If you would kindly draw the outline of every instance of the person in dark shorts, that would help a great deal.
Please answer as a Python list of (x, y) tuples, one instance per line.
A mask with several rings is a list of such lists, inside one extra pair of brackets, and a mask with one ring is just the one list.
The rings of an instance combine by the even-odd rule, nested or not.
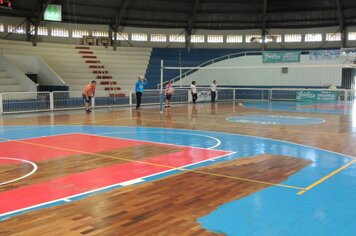
[(190, 88), (192, 97), (192, 101), (194, 105), (195, 104), (197, 99), (197, 94), (196, 81), (192, 81)]
[(135, 85), (136, 99), (136, 109), (138, 110), (142, 108), (140, 108), (142, 95), (143, 94), (144, 88), (147, 84), (147, 80), (143, 77), (145, 76), (139, 76), (137, 81)]
[(170, 102), (171, 98), (174, 93), (174, 90), (172, 85), (172, 81), (169, 81), (165, 88), (165, 97), (166, 95), (165, 106), (166, 108), (170, 107)]
[(91, 99), (95, 96), (96, 82), (94, 79), (91, 83), (86, 85), (82, 93), (82, 96), (84, 100), (85, 104), (86, 111), (87, 113), (91, 112), (90, 107)]

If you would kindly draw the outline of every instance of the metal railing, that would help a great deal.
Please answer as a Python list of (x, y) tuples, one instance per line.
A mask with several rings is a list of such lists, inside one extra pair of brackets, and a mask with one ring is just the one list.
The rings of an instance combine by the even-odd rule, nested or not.
[[(340, 89), (336, 90), (316, 89), (299, 89), (277, 88), (227, 88), (219, 87), (217, 93), (216, 101), (220, 102), (223, 101), (303, 101), (307, 102), (310, 96), (315, 95), (321, 96), (320, 102), (355, 101), (355, 90), (346, 90)], [(81, 91), (56, 91), (52, 92), (12, 92), (0, 93), (0, 114), (32, 112), (54, 111), (61, 110), (84, 109), (84, 103)], [(126, 90), (122, 90), (122, 94), (126, 96), (115, 97), (108, 91), (97, 91), (96, 96), (92, 101), (93, 108), (118, 107), (130, 107), (136, 105), (136, 95), (134, 91)], [(191, 102), (191, 94), (189, 86), (181, 88), (176, 88), (171, 101), (173, 103), (187, 103)], [(142, 97), (142, 105), (160, 105), (160, 90), (145, 90)], [(210, 92), (208, 87), (197, 87), (198, 94), (198, 98), (197, 102), (206, 102), (210, 101)], [(304, 100), (300, 97), (305, 96)]]

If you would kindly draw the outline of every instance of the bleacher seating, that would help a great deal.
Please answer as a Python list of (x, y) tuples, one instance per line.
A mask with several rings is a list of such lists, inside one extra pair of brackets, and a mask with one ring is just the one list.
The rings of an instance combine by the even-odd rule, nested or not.
[[(240, 52), (242, 50), (234, 49), (191, 49), (190, 52), (186, 49), (182, 48), (154, 48), (152, 51), (151, 56), (148, 67), (146, 73), (146, 77), (149, 81), (149, 88), (157, 88), (157, 86), (160, 82), (160, 66), (161, 60), (164, 60), (164, 66), (187, 67), (195, 67), (205, 62), (218, 57), (234, 53)], [(179, 70), (164, 70), (164, 81), (171, 79), (179, 75)]]
[(39, 56), (68, 84), (71, 91), (81, 91), (86, 84), (93, 80), (97, 80), (97, 91), (115, 90), (119, 89), (124, 90), (128, 90), (133, 89), (137, 76), (145, 73), (151, 52), (151, 48), (137, 48), (119, 47), (117, 51), (113, 51), (112, 48), (107, 48), (100, 46), (90, 46), (90, 48), (83, 46), (77, 46), (65, 44), (43, 43), (39, 43), (37, 47), (33, 47), (30, 42), (16, 41), (0, 40), (0, 49), (3, 54), (34, 55)]
[(24, 88), (19, 84), (17, 82), (14, 78), (8, 76), (6, 72), (7, 71), (1, 71), (0, 69), (0, 92), (23, 92), (24, 90)]

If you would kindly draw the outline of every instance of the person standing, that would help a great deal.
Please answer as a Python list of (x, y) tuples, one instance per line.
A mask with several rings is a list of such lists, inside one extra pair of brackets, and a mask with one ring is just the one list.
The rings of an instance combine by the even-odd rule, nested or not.
[(190, 86), (192, 98), (193, 104), (195, 104), (197, 99), (197, 93), (196, 82), (194, 81), (192, 81), (191, 86)]
[(91, 99), (95, 96), (96, 82), (94, 79), (91, 83), (86, 85), (82, 93), (82, 96), (84, 100), (85, 104), (86, 111), (87, 113), (91, 112), (90, 107)]
[(210, 88), (211, 102), (212, 102), (214, 103), (216, 98), (216, 94), (217, 88), (216, 80), (215, 79), (211, 85), (210, 84)]
[(170, 102), (171, 98), (174, 93), (173, 84), (172, 86), (172, 81), (169, 81), (165, 88), (165, 98), (166, 96), (165, 105), (166, 108), (170, 107)]
[(142, 95), (143, 94), (144, 88), (147, 84), (147, 78), (146, 80), (143, 76), (139, 76), (137, 81), (135, 85), (136, 99), (136, 109), (142, 109), (140, 108)]

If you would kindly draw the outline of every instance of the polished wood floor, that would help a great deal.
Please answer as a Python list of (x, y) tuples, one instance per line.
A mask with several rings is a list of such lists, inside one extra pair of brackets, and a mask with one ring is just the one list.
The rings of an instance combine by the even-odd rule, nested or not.
[[(276, 183), (281, 182), (310, 163), (306, 160), (283, 156), (261, 155), (200, 168), (196, 171), (187, 171), (156, 181), (118, 189), (64, 205), (31, 212), (0, 222), (0, 235), (219, 235), (202, 229), (196, 221), (199, 217), (207, 214), (226, 202), (247, 196), (269, 186), (264, 184), (245, 181), (234, 178), (238, 172), (238, 177)], [(356, 142), (355, 130), (356, 118), (348, 115), (303, 114), (299, 113), (265, 111), (247, 108), (234, 103), (215, 103), (217, 104), (174, 105), (161, 115), (156, 107), (143, 107), (143, 111), (128, 108), (112, 109), (98, 109), (90, 115), (80, 111), (49, 114), (17, 116), (3, 116), (0, 121), (1, 126), (20, 125), (85, 125), (140, 126), (191, 129), (253, 135), (288, 141), (321, 148), (349, 155), (356, 156), (356, 150), (353, 146)], [(39, 170), (37, 174), (21, 181), (0, 187), (0, 192), (77, 172), (122, 162), (117, 159), (101, 159), (96, 156), (82, 154), (80, 155), (38, 162)], [(311, 125), (264, 125), (233, 123), (226, 121), (226, 117), (247, 114), (302, 115), (326, 119), (326, 123)], [(180, 148), (143, 145), (138, 149), (123, 148), (102, 154), (113, 156), (125, 155), (126, 159), (139, 160), (162, 153), (175, 153)], [(31, 167), (24, 165), (4, 165), (0, 172), (0, 183), (17, 177), (18, 168), (26, 169)], [(21, 127), (13, 127), (14, 132), (21, 132)]]

